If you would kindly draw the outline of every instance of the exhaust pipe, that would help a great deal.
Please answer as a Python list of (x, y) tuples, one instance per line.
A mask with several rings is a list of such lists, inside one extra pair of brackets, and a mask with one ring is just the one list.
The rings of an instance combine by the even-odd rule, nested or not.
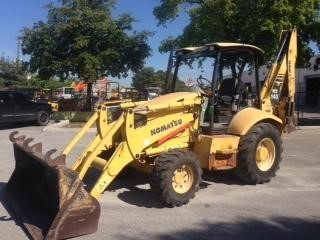
[(30, 138), (25, 139), (25, 136), (16, 136), (19, 132), (11, 132), (10, 139), (13, 143), (14, 153), (16, 165), (14, 171), (6, 185), (4, 195), (5, 204), (10, 212), (20, 220), (28, 234), (34, 239), (65, 239), (96, 232), (100, 215), (100, 206), (97, 200), (93, 197), (84, 189), (82, 181), (78, 178), (78, 174), (65, 166), (65, 155), (61, 155), (55, 158), (50, 157), (56, 150), (49, 150), (46, 154), (42, 155), (42, 143), (37, 143), (31, 146), (29, 144), (34, 140)]

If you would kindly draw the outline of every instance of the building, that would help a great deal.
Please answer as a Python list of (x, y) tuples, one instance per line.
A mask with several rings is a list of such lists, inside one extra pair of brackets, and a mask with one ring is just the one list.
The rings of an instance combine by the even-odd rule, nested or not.
[[(312, 109), (320, 112), (320, 55), (316, 55), (310, 59), (310, 68), (306, 69), (298, 68), (296, 71), (296, 107), (301, 110), (306, 109)], [(255, 81), (253, 80), (254, 76), (248, 71), (243, 73), (242, 78), (243, 81), (250, 85), (254, 92), (255, 88)], [(259, 71), (259, 79), (263, 81), (266, 77), (269, 70), (266, 66), (262, 66)]]
[(297, 104), (306, 108), (313, 108), (320, 109), (320, 55), (316, 55), (310, 59), (310, 69), (298, 69), (296, 74), (297, 78), (296, 87), (296, 98)]

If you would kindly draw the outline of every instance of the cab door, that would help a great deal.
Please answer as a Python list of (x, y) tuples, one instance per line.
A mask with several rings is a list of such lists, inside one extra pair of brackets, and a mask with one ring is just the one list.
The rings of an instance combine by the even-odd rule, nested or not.
[(22, 93), (16, 92), (11, 92), (10, 95), (11, 93), (10, 97), (13, 105), (14, 111), (15, 121), (18, 122), (34, 120), (36, 116), (36, 110), (34, 104), (25, 97)]

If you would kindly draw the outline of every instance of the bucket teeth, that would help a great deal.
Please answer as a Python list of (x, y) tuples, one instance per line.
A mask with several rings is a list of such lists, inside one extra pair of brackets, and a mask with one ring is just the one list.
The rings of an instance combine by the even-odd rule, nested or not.
[[(42, 143), (37, 143), (33, 145), (30, 147), (30, 152), (37, 154), (39, 153), (41, 156), (42, 152)], [(29, 139), (25, 140), (25, 143), (27, 140)], [(32, 138), (31, 140), (33, 140)]]
[(11, 133), (9, 137), (12, 142), (17, 145), (21, 148), (26, 152), (30, 154), (31, 154), (47, 164), (48, 165), (52, 167), (61, 165), (65, 165), (66, 161), (66, 157), (64, 154), (56, 157), (52, 157), (53, 154), (57, 151), (56, 149), (52, 149), (48, 151), (43, 155), (42, 150), (42, 143), (36, 143), (32, 145), (31, 146), (31, 142), (35, 139), (31, 138), (26, 138), (24, 135), (16, 136), (20, 133), (17, 131), (15, 131)]
[(26, 153), (27, 151), (28, 153), (33, 155), (42, 160), (44, 160), (42, 153), (42, 143), (37, 143), (33, 145), (30, 145), (30, 143), (35, 139), (31, 138), (28, 138), (22, 143), (22, 147)]
[(12, 132), (9, 136), (10, 141), (14, 143), (15, 142), (23, 142), (25, 140), (25, 136), (23, 135), (21, 135), (17, 137), (15, 136), (19, 134), (19, 132), (17, 131), (13, 131), (15, 132)]
[(30, 147), (29, 144), (30, 143), (34, 140), (32, 138), (28, 138), (22, 142), (22, 146), (24, 150), (28, 152), (32, 152)]
[(60, 155), (55, 158), (51, 158), (52, 153), (53, 154), (58, 150), (54, 149), (49, 150), (46, 154), (45, 153), (44, 160), (49, 164), (47, 165), (52, 166), (65, 165), (65, 161), (66, 157), (65, 155)]

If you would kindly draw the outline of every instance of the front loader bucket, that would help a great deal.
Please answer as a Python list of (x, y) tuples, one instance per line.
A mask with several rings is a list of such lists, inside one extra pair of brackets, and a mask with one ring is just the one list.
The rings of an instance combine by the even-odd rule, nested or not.
[(96, 232), (100, 213), (100, 206), (97, 200), (86, 191), (76, 172), (70, 169), (65, 166), (65, 156), (61, 155), (53, 159), (50, 156), (57, 150), (50, 150), (44, 156), (42, 153), (42, 146), (40, 142), (29, 147), (30, 143), (33, 139), (22, 136), (15, 137), (19, 132), (14, 132), (10, 134), (10, 139), (13, 143), (16, 166), (14, 171), (6, 186), (4, 195), (5, 203), (21, 221), (25, 227), (29, 235), (34, 239), (64, 239)]

